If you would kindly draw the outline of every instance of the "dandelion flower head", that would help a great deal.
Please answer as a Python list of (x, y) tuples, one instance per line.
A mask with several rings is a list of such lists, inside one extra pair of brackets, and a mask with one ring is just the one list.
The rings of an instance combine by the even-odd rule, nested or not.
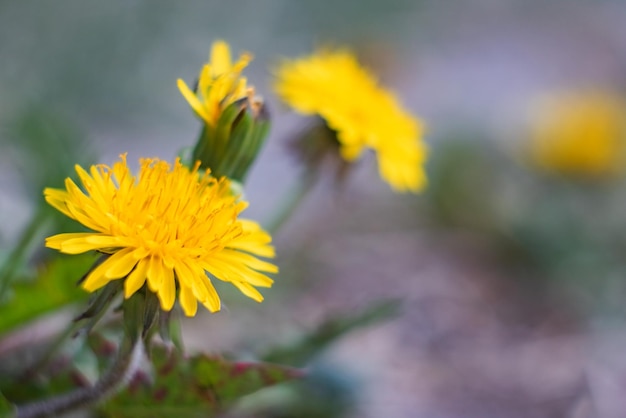
[(298, 112), (307, 115), (320, 115), (330, 128), (336, 131), (342, 157), (348, 161), (355, 161), (367, 147), (376, 151), (380, 175), (397, 191), (419, 191), (425, 186), (426, 178), (423, 167), (426, 156), (426, 148), (422, 140), (423, 123), (406, 111), (392, 93), (380, 87), (373, 75), (361, 67), (353, 54), (345, 50), (322, 50), (309, 56), (293, 60), (284, 60), (276, 70), (275, 90), (282, 100)]
[(254, 96), (254, 89), (247, 86), (247, 79), (240, 74), (252, 59), (252, 55), (248, 53), (243, 53), (236, 63), (232, 63), (229, 45), (223, 41), (217, 41), (212, 44), (209, 62), (203, 66), (198, 81), (197, 92), (193, 92), (182, 79), (176, 80), (179, 90), (195, 112), (210, 126), (215, 127), (223, 110), (231, 104), (241, 99)]
[(201, 174), (196, 165), (192, 170), (182, 164), (178, 158), (172, 167), (168, 162), (157, 159), (141, 159), (138, 176), (133, 176), (124, 156), (111, 167), (104, 165), (92, 166), (88, 172), (77, 165), (76, 170), (81, 183), (80, 187), (68, 177), (65, 182), (65, 189), (44, 189), (46, 201), (62, 213), (87, 227), (92, 232), (64, 233), (47, 238), (46, 245), (63, 253), (76, 254), (94, 250), (110, 255), (89, 272), (81, 286), (92, 293), (113, 280), (123, 279), (125, 298), (130, 297), (147, 283), (147, 288), (158, 296), (162, 310), (170, 311), (175, 303), (177, 288), (181, 307), (187, 316), (195, 316), (198, 301), (212, 312), (220, 310), (220, 299), (212, 283), (211, 277), (231, 283), (245, 295), (259, 302), (264, 298), (255, 287), (270, 287), (273, 281), (263, 273), (277, 273), (276, 266), (257, 257), (274, 257), (270, 236), (255, 222), (238, 217), (248, 204), (231, 194), (228, 179), (215, 179), (208, 173)]
[(544, 169), (571, 175), (581, 175), (600, 176), (613, 175), (623, 171), (626, 151), (626, 102), (614, 93), (594, 89), (590, 90), (570, 91), (543, 95), (534, 102), (530, 122), (530, 138), (529, 149), (532, 162)]

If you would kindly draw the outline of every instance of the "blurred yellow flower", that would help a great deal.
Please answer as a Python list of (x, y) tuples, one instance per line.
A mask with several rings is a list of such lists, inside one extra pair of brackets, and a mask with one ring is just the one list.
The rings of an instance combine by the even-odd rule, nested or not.
[(379, 86), (374, 76), (360, 66), (353, 54), (344, 50), (321, 50), (309, 56), (294, 60), (285, 60), (277, 67), (275, 89), (280, 98), (297, 111), (306, 115), (320, 115), (335, 132), (340, 145), (340, 153), (346, 161), (355, 161), (366, 147), (376, 151), (380, 175), (397, 191), (419, 191), (426, 185), (426, 178), (423, 166), (426, 156), (426, 148), (422, 140), (422, 122), (405, 111), (394, 95)]
[(617, 174), (623, 170), (625, 161), (626, 141), (626, 102), (614, 93), (598, 90), (581, 90), (556, 93), (539, 98), (533, 107), (530, 123), (530, 157), (534, 163), (544, 169), (571, 175), (580, 175), (603, 176)]
[(196, 94), (192, 91), (182, 79), (177, 79), (177, 84), (180, 91), (195, 112), (210, 126), (215, 126), (223, 110), (237, 100), (254, 95), (254, 89), (247, 86), (247, 79), (240, 74), (252, 59), (252, 55), (248, 53), (243, 53), (235, 64), (232, 64), (229, 45), (223, 41), (215, 41), (211, 47), (210, 61), (203, 66), (200, 74)]
[(157, 295), (163, 310), (168, 311), (173, 308), (178, 287), (180, 304), (186, 315), (195, 316), (198, 301), (212, 312), (220, 310), (220, 299), (206, 272), (212, 277), (231, 283), (247, 296), (259, 302), (264, 299), (255, 287), (270, 287), (274, 281), (261, 272), (274, 273), (278, 271), (276, 266), (256, 257), (274, 257), (271, 237), (255, 222), (237, 217), (248, 205), (231, 194), (229, 182), (224, 178), (217, 180), (207, 173), (199, 174), (197, 165), (192, 169), (183, 166), (178, 159), (172, 167), (167, 162), (156, 159), (142, 159), (138, 177), (133, 176), (123, 155), (111, 168), (104, 165), (91, 166), (89, 173), (77, 165), (76, 170), (83, 187), (77, 186), (70, 178), (66, 179), (65, 189), (45, 189), (44, 194), (47, 202), (67, 216), (81, 223), (94, 232), (60, 234), (47, 238), (45, 245), (71, 255), (96, 250), (110, 256), (90, 272), (82, 284), (87, 291), (94, 292), (113, 280), (124, 279), (125, 298), (130, 297), (146, 283), (149, 290)]

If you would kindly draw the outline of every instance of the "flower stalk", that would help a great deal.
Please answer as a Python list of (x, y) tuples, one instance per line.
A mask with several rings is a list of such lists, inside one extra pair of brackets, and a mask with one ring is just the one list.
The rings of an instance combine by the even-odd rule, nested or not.
[(117, 357), (111, 366), (100, 379), (92, 387), (77, 389), (68, 393), (49, 398), (45, 400), (37, 401), (17, 407), (16, 418), (41, 418), (59, 415), (79, 408), (83, 408), (106, 399), (124, 387), (130, 380), (139, 367), (141, 359), (144, 353), (143, 339), (134, 339), (126, 337), (122, 342)]

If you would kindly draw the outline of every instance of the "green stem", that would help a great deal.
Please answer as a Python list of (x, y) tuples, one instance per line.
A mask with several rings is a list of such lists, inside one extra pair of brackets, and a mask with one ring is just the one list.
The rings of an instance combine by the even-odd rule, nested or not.
[(47, 220), (49, 212), (46, 208), (40, 208), (25, 229), (22, 234), (17, 245), (13, 249), (7, 256), (0, 268), (0, 301), (4, 300), (4, 295), (9, 286), (14, 278), (15, 274), (27, 256), (29, 250), (35, 238), (37, 238), (41, 229), (45, 224)]
[(143, 339), (135, 339), (125, 338), (122, 342), (116, 359), (109, 369), (96, 384), (90, 387), (77, 389), (71, 392), (17, 407), (16, 418), (40, 418), (58, 415), (81, 407), (85, 407), (102, 400), (114, 394), (128, 382), (138, 368), (144, 349)]
[(293, 215), (315, 184), (317, 179), (316, 175), (310, 171), (304, 173), (299, 181), (292, 190), (290, 190), (281, 203), (277, 212), (273, 219), (268, 223), (266, 229), (270, 234), (275, 235)]

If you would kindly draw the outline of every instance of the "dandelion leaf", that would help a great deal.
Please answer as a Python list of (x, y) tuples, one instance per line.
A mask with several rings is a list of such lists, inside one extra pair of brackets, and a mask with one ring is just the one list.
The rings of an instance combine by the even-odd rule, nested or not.
[(169, 417), (174, 416), (197, 417), (208, 417), (215, 416), (240, 398), (264, 388), (303, 376), (299, 370), (272, 364), (235, 362), (229, 361), (221, 357), (202, 354), (187, 358), (183, 357), (178, 350), (169, 350), (163, 347), (154, 347), (151, 354), (151, 359), (154, 366), (154, 377), (141, 372), (135, 375), (127, 388), (101, 407), (102, 414), (106, 417), (124, 418), (139, 417)]
[(12, 293), (6, 303), (0, 305), (0, 335), (38, 317), (73, 303), (88, 299), (88, 294), (76, 285), (77, 281), (90, 267), (94, 263), (94, 258), (91, 254), (82, 256), (60, 257), (49, 262), (38, 270), (38, 277), (29, 280), (25, 279), (13, 284)]
[(397, 299), (387, 299), (373, 304), (356, 313), (340, 317), (332, 317), (323, 322), (315, 329), (291, 344), (271, 349), (262, 357), (264, 361), (289, 365), (296, 367), (302, 367), (313, 359), (332, 343), (346, 334), (358, 328), (375, 324), (389, 319), (398, 315), (401, 304)]

